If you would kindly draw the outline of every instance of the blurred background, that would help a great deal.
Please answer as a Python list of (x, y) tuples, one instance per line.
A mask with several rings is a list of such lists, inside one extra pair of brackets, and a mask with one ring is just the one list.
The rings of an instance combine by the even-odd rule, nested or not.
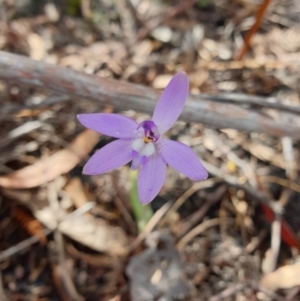
[[(210, 176), (206, 181), (194, 183), (174, 170), (168, 169), (167, 179), (160, 193), (149, 207), (138, 207), (135, 191), (136, 175), (126, 166), (102, 176), (82, 176), (82, 166), (95, 151), (112, 140), (84, 129), (76, 119), (76, 113), (99, 112), (99, 102), (59, 93), (37, 85), (30, 81), (26, 84), (17, 78), (5, 79), (5, 69), (0, 72), (0, 301), (108, 300), (113, 301), (216, 300), (300, 300), (300, 196), (299, 164), (300, 110), (300, 0), (55, 0), (0, 0), (0, 50), (28, 57), (33, 60), (61, 66), (108, 80), (113, 79), (151, 87), (161, 91), (177, 71), (185, 70), (190, 80), (190, 92), (195, 102), (209, 101), (211, 110), (218, 110), (219, 105), (228, 105), (228, 110), (218, 112), (225, 115), (236, 107), (246, 113), (249, 126), (242, 132), (233, 122), (230, 128), (212, 128), (211, 124), (193, 123), (186, 118), (176, 123), (167, 135), (192, 147), (207, 168)], [(120, 113), (140, 121), (150, 116), (133, 108)], [(265, 119), (284, 126), (282, 131), (259, 125)], [(114, 112), (115, 108), (102, 102), (101, 111)], [(258, 124), (259, 133), (250, 131), (253, 123)], [(11, 70), (20, 63), (11, 60)], [(294, 128), (293, 138), (285, 133)]]

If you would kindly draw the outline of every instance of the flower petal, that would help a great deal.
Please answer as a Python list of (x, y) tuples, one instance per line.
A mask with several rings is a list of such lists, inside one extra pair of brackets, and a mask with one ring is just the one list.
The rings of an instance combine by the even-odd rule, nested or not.
[(141, 203), (146, 204), (152, 201), (156, 196), (159, 192), (165, 180), (166, 174), (166, 163), (162, 159), (159, 154), (155, 154), (149, 157), (148, 156), (146, 163), (142, 165), (139, 173), (138, 180), (138, 192), (139, 198)]
[(135, 121), (125, 116), (117, 114), (99, 113), (89, 113), (87, 114), (81, 114), (77, 115), (78, 120), (86, 127), (90, 129), (94, 130), (102, 134), (116, 138), (134, 138), (134, 131), (137, 129), (138, 125)]
[(84, 174), (92, 175), (96, 175), (105, 173), (113, 169), (117, 168), (126, 164), (132, 160), (132, 150), (131, 145), (133, 141), (129, 140), (118, 139), (106, 145), (99, 150), (90, 158), (86, 164), (83, 169)]
[(182, 143), (175, 141), (163, 139), (161, 143), (159, 150), (160, 154), (167, 164), (171, 166), (189, 178), (193, 180), (203, 180), (207, 178), (208, 174), (206, 170), (199, 160), (197, 156), (190, 147)]
[(152, 119), (157, 126), (161, 135), (167, 131), (174, 123), (178, 118), (184, 106), (186, 99), (188, 95), (189, 87), (189, 81), (187, 75), (183, 72), (179, 72), (173, 77), (163, 92), (158, 102), (154, 111)]
[(145, 163), (147, 159), (147, 157), (139, 154), (139, 153), (134, 150), (132, 152), (132, 158), (131, 169), (134, 170), (138, 169), (138, 168), (140, 165)]

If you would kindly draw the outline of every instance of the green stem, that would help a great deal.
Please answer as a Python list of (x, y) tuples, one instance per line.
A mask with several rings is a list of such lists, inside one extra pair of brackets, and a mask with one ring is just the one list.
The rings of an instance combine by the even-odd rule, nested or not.
[(131, 206), (133, 211), (138, 228), (139, 232), (141, 232), (144, 228), (152, 216), (153, 214), (152, 210), (149, 204), (145, 205), (141, 204), (141, 203), (138, 196), (137, 187), (137, 178), (138, 174), (137, 171), (134, 171), (130, 170), (130, 177), (131, 185), (129, 197)]

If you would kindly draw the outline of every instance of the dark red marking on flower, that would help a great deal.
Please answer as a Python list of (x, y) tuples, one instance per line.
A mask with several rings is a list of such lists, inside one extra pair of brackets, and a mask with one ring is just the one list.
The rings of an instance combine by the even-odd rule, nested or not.
[(159, 139), (160, 135), (158, 129), (156, 125), (153, 121), (149, 120), (146, 120), (139, 124), (138, 129), (141, 128), (143, 128), (144, 132), (144, 142), (146, 143), (151, 142), (155, 142)]

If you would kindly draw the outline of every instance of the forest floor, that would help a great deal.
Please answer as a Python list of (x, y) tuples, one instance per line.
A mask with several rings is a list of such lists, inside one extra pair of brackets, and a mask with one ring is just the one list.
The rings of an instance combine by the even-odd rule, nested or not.
[[(179, 120), (166, 136), (187, 144), (199, 155), (210, 175), (206, 181), (193, 182), (170, 168), (163, 189), (151, 204), (154, 215), (140, 231), (130, 203), (130, 188), (133, 183), (129, 165), (102, 176), (82, 176), (82, 167), (92, 153), (111, 140), (85, 130), (75, 118), (78, 113), (117, 110), (111, 105), (101, 105), (90, 99), (80, 99), (16, 80), (6, 81), (0, 70), (0, 301), (82, 301), (219, 300), (235, 301), (252, 300), (300, 300), (300, 180), (299, 176), (300, 156), (300, 130), (290, 136), (291, 130), (300, 128), (300, 2), (296, 0), (249, 1), (245, 0), (155, 0), (40, 0), (3, 0), (0, 4), (0, 50), (26, 56), (31, 59), (65, 67), (106, 79), (113, 79), (150, 87), (161, 91), (177, 71), (185, 70), (190, 80), (190, 91), (195, 101), (208, 100), (216, 110), (224, 104), (246, 111), (248, 125), (232, 123), (231, 128), (220, 128), (211, 121), (200, 123)], [(262, 3), (268, 5), (257, 31), (252, 37), (248, 51), (243, 51), (245, 37), (259, 16)], [(283, 125), (282, 133), (270, 127), (257, 126), (258, 132), (251, 131), (251, 124), (259, 122), (251, 115)], [(119, 106), (117, 111), (139, 121), (150, 116), (134, 108), (122, 111)]]

